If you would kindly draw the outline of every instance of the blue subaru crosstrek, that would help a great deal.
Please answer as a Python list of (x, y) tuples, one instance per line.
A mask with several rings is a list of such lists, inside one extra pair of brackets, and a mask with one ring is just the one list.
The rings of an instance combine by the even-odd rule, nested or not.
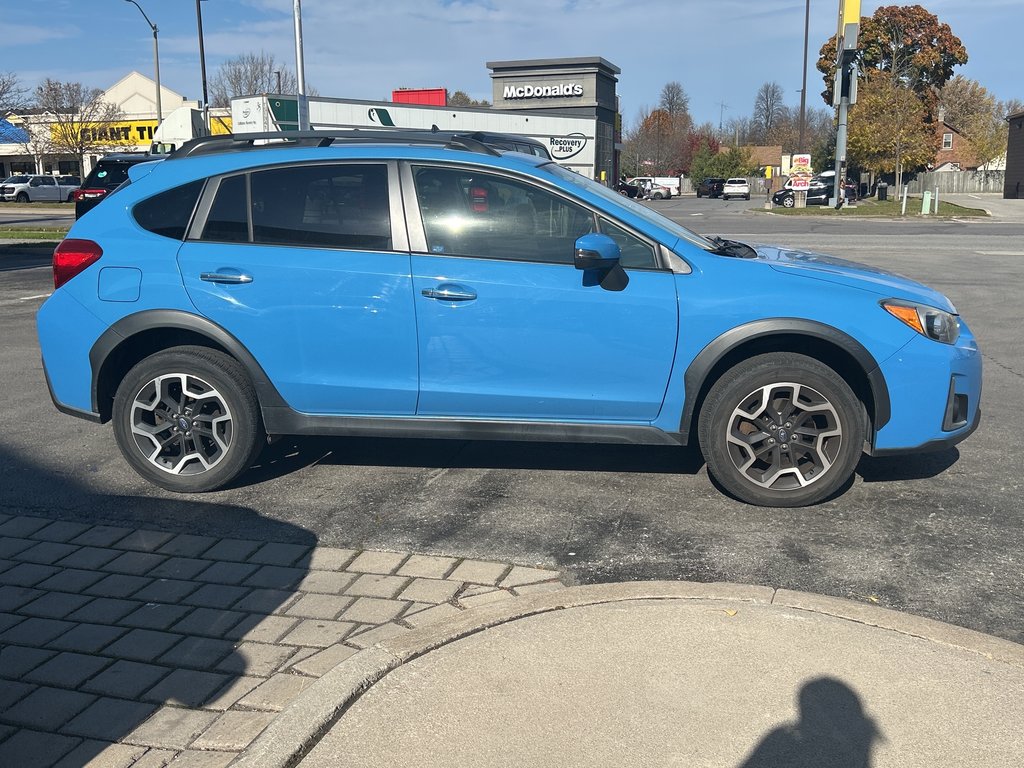
[(755, 505), (798, 506), (825, 500), (849, 481), (861, 454), (882, 455), (949, 447), (971, 434), (980, 420), (981, 358), (974, 338), (946, 296), (906, 278), (813, 253), (702, 237), (603, 186), (540, 157), (501, 151), (471, 137), (308, 133), (205, 138), (188, 143), (164, 161), (133, 166), (126, 184), (77, 222), (54, 254), (55, 291), (38, 313), (38, 329), (50, 393), (59, 410), (99, 422), (112, 421), (117, 444), (130, 465), (154, 484), (180, 492), (208, 491), (229, 484), (252, 464), (269, 436), (314, 434), (682, 445), (698, 443), (712, 475), (731, 494)]

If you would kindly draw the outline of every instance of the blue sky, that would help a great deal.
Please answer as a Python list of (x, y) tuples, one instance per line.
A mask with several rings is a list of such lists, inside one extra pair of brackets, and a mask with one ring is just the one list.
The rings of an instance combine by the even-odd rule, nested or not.
[[(387, 100), (393, 87), (443, 87), (490, 100), (492, 87), (485, 61), (574, 56), (602, 56), (622, 69), (618, 88), (625, 122), (632, 123), (641, 108), (655, 106), (664, 83), (679, 80), (690, 97), (691, 111), (698, 122), (750, 115), (758, 86), (773, 79), (783, 87), (788, 104), (799, 105), (805, 0), (480, 0), (302, 0), (306, 78), (323, 96)], [(14, 70), (28, 87), (47, 77), (107, 88), (132, 69), (153, 75), (152, 35), (137, 9), (125, 0), (0, 0), (0, 36), (4, 53), (0, 71)], [(956, 72), (979, 81), (1001, 100), (1024, 99), (1024, 0), (924, 0), (921, 4), (950, 26), (966, 45), (970, 61)], [(221, 61), (241, 53), (263, 49), (294, 68), (292, 0), (202, 0), (208, 76), (212, 77)], [(201, 96), (194, 0), (137, 0), (159, 29), (162, 83), (193, 100)], [(821, 108), (821, 78), (814, 68), (819, 46), (835, 31), (838, 0), (811, 0), (808, 104)], [(862, 15), (869, 15), (883, 3), (862, 0)]]

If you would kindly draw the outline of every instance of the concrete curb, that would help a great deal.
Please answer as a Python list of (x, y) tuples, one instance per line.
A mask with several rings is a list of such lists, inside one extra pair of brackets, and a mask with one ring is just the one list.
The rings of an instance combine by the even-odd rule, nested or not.
[(945, 645), (1024, 669), (1024, 646), (953, 625), (843, 599), (767, 587), (720, 583), (666, 582), (639, 582), (578, 586), (554, 592), (521, 597), (495, 605), (470, 609), (453, 619), (414, 630), (357, 653), (323, 676), (277, 717), (265, 731), (231, 764), (243, 768), (289, 768), (306, 754), (360, 695), (397, 667), (442, 646), (494, 626), (543, 613), (605, 603), (645, 600), (704, 600), (777, 606), (846, 620)]

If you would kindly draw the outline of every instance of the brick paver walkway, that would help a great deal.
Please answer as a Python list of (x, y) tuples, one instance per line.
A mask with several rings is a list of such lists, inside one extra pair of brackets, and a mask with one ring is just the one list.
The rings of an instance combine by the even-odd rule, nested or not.
[(458, 613), (468, 607), (562, 586), (556, 571), (450, 557), (341, 549), (80, 524), (35, 517), (0, 515), (0, 766), (99, 766), (117, 768), (171, 765), (210, 768), (228, 765), (305, 687), (349, 656), (383, 639)]

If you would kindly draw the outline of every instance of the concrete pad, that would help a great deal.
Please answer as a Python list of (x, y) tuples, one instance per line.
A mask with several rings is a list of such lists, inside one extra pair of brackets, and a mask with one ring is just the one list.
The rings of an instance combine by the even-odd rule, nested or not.
[(759, 601), (636, 598), (577, 605), (508, 619), (396, 664), (395, 656), (376, 659), (383, 667), (394, 667), (354, 701), (300, 764), (306, 768), (412, 765), (424, 767), (474, 765), (646, 766), (655, 765), (724, 766), (793, 764), (899, 766), (971, 765), (976, 767), (1018, 765), (1024, 746), (1018, 725), (1024, 721), (1024, 665), (969, 649), (832, 615)]

